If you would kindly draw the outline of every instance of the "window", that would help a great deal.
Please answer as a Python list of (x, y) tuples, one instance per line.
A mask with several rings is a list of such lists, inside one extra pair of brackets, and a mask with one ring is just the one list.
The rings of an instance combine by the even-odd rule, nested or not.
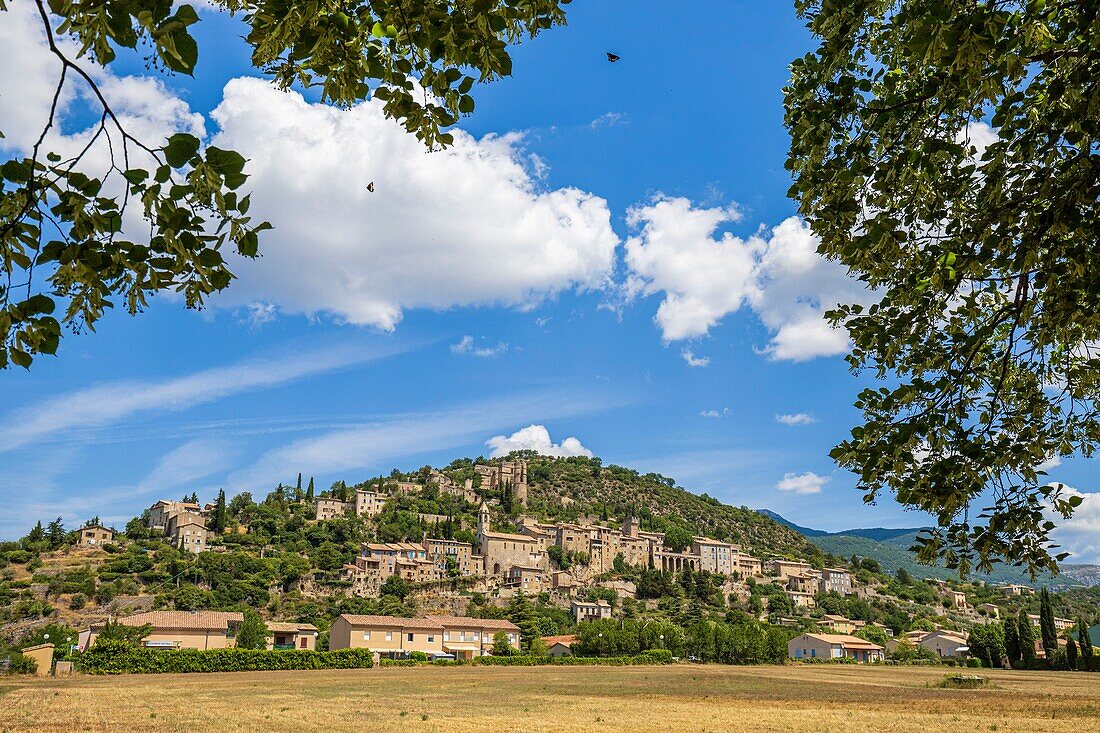
[(430, 643), (434, 643), (434, 635), (428, 635), (427, 638), (427, 642)]
[(363, 641), (367, 641), (371, 640), (371, 632), (369, 631), (364, 631), (363, 634)]
[(392, 641), (392, 631), (387, 631), (386, 634), (386, 641)]
[(414, 641), (414, 633), (408, 633), (407, 635), (407, 639), (410, 643)]

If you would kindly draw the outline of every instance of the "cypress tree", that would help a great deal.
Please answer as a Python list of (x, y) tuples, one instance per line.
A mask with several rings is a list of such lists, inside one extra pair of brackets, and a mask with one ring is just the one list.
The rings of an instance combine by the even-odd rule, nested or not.
[(308, 485), (306, 493), (306, 502), (312, 503), (315, 497), (315, 490), (314, 479), (311, 475)]
[(226, 498), (224, 489), (220, 489), (217, 497), (213, 514), (210, 521), (210, 525), (209, 529), (219, 533), (225, 530), (227, 523), (227, 517)]
[(1092, 644), (1088, 632), (1089, 628), (1084, 616), (1080, 616), (1077, 623), (1078, 633), (1078, 639), (1080, 646), (1080, 654), (1082, 667), (1091, 672), (1090, 663), (1093, 652)]
[(1011, 667), (1017, 666), (1021, 658), (1021, 653), (1019, 631), (1016, 619), (1012, 618), (1007, 618), (1003, 623), (1005, 650)]
[(1055, 626), (1052, 602), (1049, 590), (1045, 587), (1041, 589), (1040, 600), (1040, 632), (1046, 660), (1052, 663), (1058, 646), (1057, 641), (1057, 631)]
[(297, 499), (301, 497), (302, 493), (302, 475), (300, 471), (297, 476), (295, 491), (295, 498)]
[(1017, 621), (1019, 637), (1020, 648), (1022, 659), (1026, 666), (1031, 666), (1035, 660), (1035, 637), (1031, 622), (1027, 613), (1026, 608), (1022, 608), (1019, 613)]
[(1067, 631), (1066, 636), (1066, 657), (1068, 669), (1073, 670), (1077, 670), (1077, 661), (1078, 657), (1077, 646), (1071, 634)]

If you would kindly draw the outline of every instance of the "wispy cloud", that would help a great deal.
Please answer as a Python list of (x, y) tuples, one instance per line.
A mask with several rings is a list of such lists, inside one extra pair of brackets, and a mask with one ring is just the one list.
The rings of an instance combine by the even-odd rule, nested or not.
[(706, 356), (696, 356), (692, 350), (685, 347), (681, 352), (681, 356), (688, 366), (695, 368), (704, 368), (710, 365), (710, 358)]
[(193, 482), (231, 468), (238, 454), (238, 449), (235, 443), (221, 438), (198, 438), (186, 442), (161, 457), (157, 464), (141, 482), (141, 486), (153, 489), (165, 490), (191, 484)]
[(476, 346), (474, 338), (470, 335), (466, 335), (458, 342), (451, 345), (450, 349), (452, 353), (463, 355), (468, 355), (480, 358), (491, 358), (500, 355), (508, 350), (508, 343), (500, 342), (492, 346)]
[(590, 121), (588, 126), (594, 130), (626, 124), (628, 120), (625, 114), (609, 111)]
[(712, 409), (704, 410), (699, 413), (701, 417), (715, 419), (725, 417), (731, 414), (731, 411), (729, 407), (725, 407), (720, 410)]
[(72, 392), (12, 411), (0, 418), (0, 452), (9, 451), (49, 438), (82, 429), (103, 427), (140, 414), (162, 412), (179, 412), (201, 404), (213, 402), (236, 394), (272, 388), (305, 377), (379, 359), (403, 351), (402, 346), (369, 349), (340, 347), (326, 350), (313, 350), (253, 359), (164, 380), (145, 379), (116, 381)]
[(807, 413), (796, 413), (792, 414), (775, 414), (775, 421), (783, 425), (794, 426), (809, 425), (817, 422), (816, 418), (811, 414)]
[(238, 322), (246, 325), (252, 330), (258, 330), (264, 326), (275, 321), (277, 316), (277, 310), (275, 304), (257, 301), (248, 304), (236, 314)]
[(450, 450), (482, 442), (485, 434), (546, 420), (596, 412), (623, 404), (624, 400), (584, 393), (566, 394), (556, 392), (519, 395), (456, 406), (434, 412), (399, 415), (296, 441), (267, 452), (250, 466), (229, 476), (228, 482), (239, 490), (270, 487), (279, 481), (286, 481), (299, 471), (313, 475), (338, 474), (344, 472), (379, 467), (394, 460), (417, 454)]

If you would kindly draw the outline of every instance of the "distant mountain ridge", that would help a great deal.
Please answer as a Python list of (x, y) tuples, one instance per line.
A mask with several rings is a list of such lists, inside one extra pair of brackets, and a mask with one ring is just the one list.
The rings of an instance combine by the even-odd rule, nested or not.
[[(913, 546), (917, 534), (923, 528), (858, 528), (832, 532), (805, 527), (790, 521), (773, 511), (762, 509), (757, 511), (783, 525), (800, 533), (822, 550), (835, 556), (847, 558), (853, 555), (875, 559), (887, 572), (895, 572), (901, 567), (914, 577), (947, 579), (958, 576), (954, 571), (942, 567), (926, 566), (918, 563), (909, 548)], [(1040, 576), (1038, 583), (1054, 586), (1100, 585), (1100, 566), (1084, 564), (1062, 564), (1062, 575), (1055, 578)], [(989, 582), (1012, 583), (1028, 585), (1036, 584), (1025, 571), (1017, 568), (1000, 566), (987, 575), (974, 574)]]

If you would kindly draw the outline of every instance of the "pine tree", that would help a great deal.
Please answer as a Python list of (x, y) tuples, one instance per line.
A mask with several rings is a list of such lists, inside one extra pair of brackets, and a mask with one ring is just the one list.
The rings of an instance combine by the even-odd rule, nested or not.
[(1067, 632), (1066, 635), (1066, 655), (1067, 665), (1069, 670), (1076, 670), (1077, 666), (1078, 654), (1077, 645), (1074, 640), (1071, 633)]
[(41, 521), (39, 520), (25, 538), (25, 542), (28, 544), (38, 544), (44, 542), (46, 539), (46, 533)]
[(62, 517), (58, 517), (57, 519), (49, 523), (46, 530), (47, 539), (49, 543), (50, 549), (56, 549), (64, 544), (65, 536)]
[(1026, 610), (1026, 608), (1022, 608), (1019, 613), (1017, 620), (1020, 648), (1022, 659), (1026, 666), (1031, 666), (1035, 660), (1035, 637), (1031, 622)]
[(1055, 626), (1052, 600), (1048, 590), (1045, 586), (1040, 592), (1040, 632), (1046, 660), (1051, 663), (1058, 647), (1057, 640), (1057, 631)]
[(1022, 656), (1021, 651), (1018, 625), (1015, 618), (1008, 618), (1003, 623), (1005, 650), (1011, 667), (1017, 666)]

